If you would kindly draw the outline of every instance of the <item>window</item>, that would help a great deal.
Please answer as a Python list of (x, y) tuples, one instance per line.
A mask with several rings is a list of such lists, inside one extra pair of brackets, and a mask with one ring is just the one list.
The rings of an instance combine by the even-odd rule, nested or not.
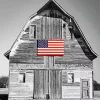
[(74, 81), (74, 73), (68, 73), (67, 78), (67, 83), (73, 83)]
[(25, 73), (19, 73), (19, 83), (25, 83)]
[(30, 29), (29, 34), (30, 39), (36, 39), (36, 25), (30, 25)]
[(70, 73), (65, 70), (63, 70), (62, 73), (62, 82), (63, 86), (67, 86), (66, 85), (74, 83), (74, 73)]
[(63, 27), (64, 28), (66, 28), (66, 24), (64, 22)]
[(62, 37), (64, 39), (66, 39), (66, 23), (63, 23)]
[(62, 38), (65, 39), (71, 39), (71, 34), (68, 28), (68, 24), (64, 22), (62, 26)]

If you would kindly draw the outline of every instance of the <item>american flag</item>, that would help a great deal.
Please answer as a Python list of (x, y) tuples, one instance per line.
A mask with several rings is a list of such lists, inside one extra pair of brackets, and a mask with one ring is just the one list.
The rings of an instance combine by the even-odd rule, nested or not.
[(64, 40), (37, 40), (37, 49), (38, 47), (37, 55), (40, 56), (63, 56), (64, 54)]

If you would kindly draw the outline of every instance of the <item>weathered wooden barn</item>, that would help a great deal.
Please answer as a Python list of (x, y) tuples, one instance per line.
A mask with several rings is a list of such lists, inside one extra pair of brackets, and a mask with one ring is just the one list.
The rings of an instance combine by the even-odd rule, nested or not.
[[(4, 54), (9, 60), (9, 100), (31, 100), (35, 99), (40, 100), (49, 99), (76, 100), (81, 100), (85, 99), (92, 100), (93, 98), (93, 61), (97, 56), (95, 52), (94, 52), (83, 34), (74, 17), (69, 14), (54, 0), (49, 0), (46, 4), (33, 15), (31, 16), (25, 25), (17, 38), (10, 49)], [(62, 56), (37, 56), (37, 40), (47, 40), (49, 39), (56, 39), (54, 40), (60, 39), (64, 40), (64, 55)]]

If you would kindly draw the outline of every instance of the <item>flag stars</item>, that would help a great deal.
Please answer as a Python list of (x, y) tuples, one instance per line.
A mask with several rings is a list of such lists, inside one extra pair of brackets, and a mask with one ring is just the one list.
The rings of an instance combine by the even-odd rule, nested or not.
[(37, 47), (40, 48), (47, 48), (48, 46), (48, 40), (37, 40), (37, 44), (38, 42)]

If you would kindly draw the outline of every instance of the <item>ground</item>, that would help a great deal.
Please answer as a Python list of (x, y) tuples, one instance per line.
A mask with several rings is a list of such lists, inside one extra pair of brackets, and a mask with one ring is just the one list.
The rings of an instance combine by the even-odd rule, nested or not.
[(94, 99), (96, 100), (100, 100), (100, 91), (94, 91)]
[[(0, 88), (0, 100), (7, 100), (8, 88)], [(100, 91), (94, 91), (94, 100), (100, 100)]]

